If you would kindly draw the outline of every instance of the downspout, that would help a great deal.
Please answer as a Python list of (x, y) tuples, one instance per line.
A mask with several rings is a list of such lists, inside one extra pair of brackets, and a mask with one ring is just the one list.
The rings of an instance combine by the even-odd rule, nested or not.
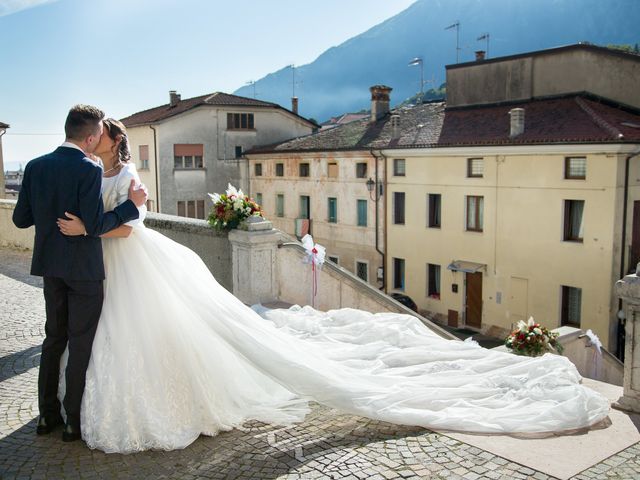
[(4, 166), (3, 162), (1, 144), (1, 140), (2, 136), (6, 133), (6, 129), (2, 129), (0, 132), (0, 166), (2, 167), (2, 171), (0, 171), (0, 176), (2, 179), (2, 191), (0, 191), (0, 199), (4, 199), (5, 197), (5, 189), (4, 170)]
[(156, 183), (156, 190), (157, 212), (160, 213), (161, 211), (161, 205), (159, 191), (159, 171), (158, 158), (157, 137), (157, 133), (155, 127), (151, 125), (148, 126), (153, 130), (154, 142), (154, 159)]
[[(625, 275), (625, 269), (626, 237), (626, 230), (628, 210), (629, 178), (630, 159), (640, 154), (640, 149), (628, 155), (625, 160), (625, 175), (624, 182), (623, 205), (622, 231), (621, 242), (620, 266), (619, 277), (621, 280)], [(622, 360), (624, 359), (625, 327), (625, 319), (618, 316), (617, 355)], [(622, 298), (620, 298), (618, 302), (618, 311), (623, 312)]]
[[(378, 167), (379, 159), (374, 152), (373, 148), (369, 151), (375, 161), (375, 239), (375, 250), (381, 255), (382, 263), (382, 286), (379, 288), (386, 293), (386, 273), (387, 269), (386, 262), (386, 254), (380, 249), (379, 240), (379, 203), (380, 199), (386, 190), (386, 168), (385, 169), (385, 177), (382, 186), (382, 193), (380, 193), (379, 184), (379, 178)], [(384, 234), (384, 244), (386, 250), (386, 213), (385, 211), (384, 228), (383, 232)], [(377, 150), (379, 154), (386, 166), (386, 161), (387, 157), (383, 154), (381, 150)]]

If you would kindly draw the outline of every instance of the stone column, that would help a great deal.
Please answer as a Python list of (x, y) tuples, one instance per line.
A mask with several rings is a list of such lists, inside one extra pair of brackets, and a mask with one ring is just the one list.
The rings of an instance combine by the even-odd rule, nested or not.
[(637, 270), (636, 274), (628, 275), (616, 283), (615, 289), (616, 295), (623, 299), (626, 318), (625, 335), (625, 350), (623, 395), (612, 407), (640, 414), (640, 294), (640, 277)]
[(277, 250), (281, 237), (280, 232), (272, 228), (272, 223), (259, 217), (251, 217), (240, 229), (231, 231), (228, 237), (232, 247), (233, 283), (233, 294), (246, 304), (264, 303), (277, 300), (278, 290), (276, 278), (276, 258)]

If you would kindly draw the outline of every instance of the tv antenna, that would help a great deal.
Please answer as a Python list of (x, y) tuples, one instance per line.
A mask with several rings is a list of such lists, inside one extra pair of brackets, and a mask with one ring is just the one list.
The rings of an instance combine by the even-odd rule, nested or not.
[(460, 22), (457, 20), (456, 22), (445, 28), (445, 30), (447, 30), (455, 28), (456, 30), (456, 63), (459, 63), (459, 55), (460, 49), (459, 44), (459, 40)]

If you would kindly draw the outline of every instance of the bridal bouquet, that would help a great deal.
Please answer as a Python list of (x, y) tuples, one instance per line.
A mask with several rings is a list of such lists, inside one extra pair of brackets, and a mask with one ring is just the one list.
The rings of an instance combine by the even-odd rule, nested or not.
[(562, 345), (557, 341), (558, 333), (551, 332), (546, 328), (535, 322), (531, 316), (527, 322), (519, 321), (516, 329), (505, 339), (505, 346), (516, 354), (528, 356), (538, 356), (548, 352), (553, 352), (562, 353)]
[(262, 217), (261, 207), (252, 199), (228, 183), (227, 191), (223, 194), (208, 194), (213, 202), (213, 206), (210, 212), (208, 219), (210, 226), (220, 231), (225, 231), (237, 228), (242, 221), (250, 217), (255, 216)]

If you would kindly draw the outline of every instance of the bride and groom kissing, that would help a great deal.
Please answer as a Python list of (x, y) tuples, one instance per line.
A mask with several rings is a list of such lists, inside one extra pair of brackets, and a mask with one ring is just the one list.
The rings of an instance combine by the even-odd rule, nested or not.
[[(303, 421), (312, 400), (366, 418), (438, 429), (485, 433), (548, 433), (587, 428), (606, 419), (610, 405), (604, 397), (580, 384), (580, 375), (567, 358), (552, 354), (531, 358), (487, 350), (472, 343), (441, 339), (413, 316), (390, 313), (373, 314), (351, 308), (321, 312), (308, 307), (256, 312), (221, 287), (197, 254), (144, 225), (146, 193), (131, 162), (126, 127), (94, 107), (81, 105), (71, 108), (65, 124), (66, 141), (52, 153), (28, 162), (13, 219), (18, 228), (36, 227), (31, 274), (44, 277), (46, 321), (39, 376), (39, 417), (36, 432), (45, 435), (64, 422), (63, 441), (83, 439), (89, 447), (109, 452), (127, 453), (151, 449), (169, 450), (186, 447), (202, 434), (211, 435), (240, 426), (250, 419), (281, 425)], [(105, 166), (100, 166), (90, 153), (98, 154)]]

